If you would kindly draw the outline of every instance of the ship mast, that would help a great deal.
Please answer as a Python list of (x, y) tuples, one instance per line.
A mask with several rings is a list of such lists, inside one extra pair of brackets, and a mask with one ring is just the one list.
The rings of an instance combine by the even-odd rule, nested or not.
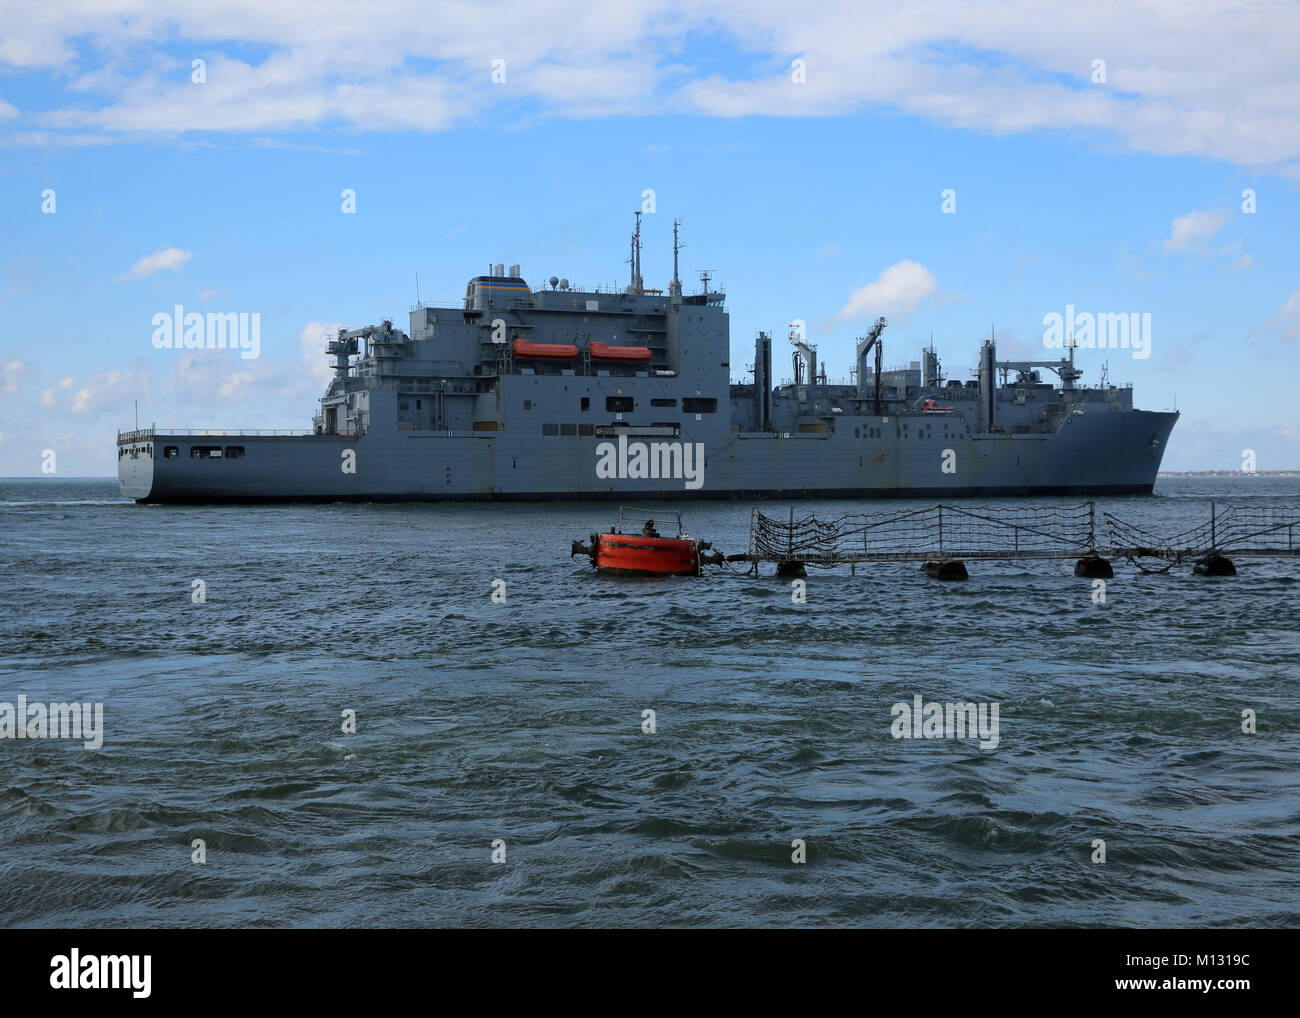
[(641, 211), (637, 210), (635, 214), (636, 218), (636, 225), (631, 244), (631, 276), (629, 292), (641, 292), (644, 288), (641, 267)]
[(670, 296), (681, 296), (681, 284), (679, 276), (679, 252), (682, 246), (678, 239), (678, 232), (681, 219), (674, 219), (673, 230), (673, 278), (670, 285)]

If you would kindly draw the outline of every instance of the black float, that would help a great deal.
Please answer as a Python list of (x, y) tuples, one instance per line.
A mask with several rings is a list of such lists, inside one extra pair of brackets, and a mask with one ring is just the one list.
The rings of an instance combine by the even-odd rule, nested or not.
[(1114, 577), (1113, 569), (1109, 560), (1096, 554), (1089, 554), (1077, 560), (1074, 571), (1076, 577), (1109, 579)]
[(965, 563), (959, 559), (947, 559), (943, 560), (930, 560), (923, 563), (922, 569), (929, 577), (941, 580), (967, 580), (969, 576)]

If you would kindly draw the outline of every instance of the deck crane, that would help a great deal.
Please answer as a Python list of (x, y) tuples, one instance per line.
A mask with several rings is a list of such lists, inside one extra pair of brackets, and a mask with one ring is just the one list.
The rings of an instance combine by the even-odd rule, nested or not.
[(874, 347), (875, 354), (874, 363), (874, 416), (882, 416), (881, 387), (882, 353), (881, 334), (888, 323), (884, 316), (878, 318), (865, 335), (857, 341), (856, 354), (856, 369), (859, 400), (865, 398), (863, 390), (866, 369), (865, 360)]

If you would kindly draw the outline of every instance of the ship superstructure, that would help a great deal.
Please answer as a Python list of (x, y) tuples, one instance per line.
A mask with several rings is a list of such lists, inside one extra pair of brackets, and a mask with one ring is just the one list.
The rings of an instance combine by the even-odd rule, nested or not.
[(747, 384), (731, 384), (729, 317), (723, 291), (712, 289), (706, 273), (699, 293), (683, 293), (674, 225), (674, 275), (665, 290), (646, 289), (641, 281), (639, 220), (628, 286), (618, 291), (579, 288), (556, 276), (534, 289), (513, 264), (470, 279), (460, 307), (415, 306), (406, 332), (389, 322), (339, 332), (327, 346), (335, 369), (308, 433), (137, 429), (117, 436), (121, 493), (144, 502), (351, 500), (869, 497), (1150, 493), (1177, 412), (1135, 411), (1129, 386), (1081, 387), (1072, 349), (1060, 360), (998, 362), (993, 338), (982, 343), (976, 379), (946, 381), (932, 346), (907, 368), (882, 368), (882, 317), (857, 342), (852, 378), (830, 382), (813, 346), (791, 330), (793, 379), (774, 383), (772, 334), (758, 333)]

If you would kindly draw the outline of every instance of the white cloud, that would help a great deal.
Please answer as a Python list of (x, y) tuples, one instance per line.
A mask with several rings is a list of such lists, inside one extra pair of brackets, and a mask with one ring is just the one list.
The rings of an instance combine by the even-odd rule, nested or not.
[(1173, 220), (1170, 237), (1163, 243), (1165, 251), (1188, 250), (1212, 238), (1224, 226), (1228, 215), (1222, 211), (1193, 211)]
[(188, 350), (169, 356), (170, 370), (164, 384), (165, 389), (173, 398), (171, 405), (177, 413), (187, 413), (189, 409), (246, 400), (252, 395), (255, 383), (269, 378), (272, 372), (265, 349), (262, 357), (256, 360), (245, 360), (227, 350)]
[(207, 350), (185, 351), (168, 356), (169, 370), (164, 386), (169, 398), (167, 406), (160, 411), (219, 420), (237, 411), (240, 415), (266, 419), (267, 414), (292, 414), (309, 418), (313, 402), (322, 394), (333, 373), (326, 346), (342, 326), (339, 322), (312, 321), (302, 328), (295, 344), (277, 342), (274, 337), (265, 337), (259, 359), (245, 360), (223, 351)]
[(1300, 289), (1291, 294), (1274, 315), (1266, 322), (1261, 331), (1265, 334), (1276, 334), (1288, 342), (1300, 339)]
[(143, 278), (162, 270), (175, 271), (191, 259), (193, 253), (172, 247), (164, 248), (160, 246), (154, 253), (139, 259), (125, 275), (118, 277), (117, 282), (133, 279)]
[(146, 397), (150, 386), (149, 374), (143, 368), (134, 367), (128, 370), (113, 370), (97, 374), (71, 395), (69, 406), (71, 412), (78, 415), (95, 414), (108, 410), (122, 411), (124, 407), (129, 410), (133, 400)]
[(56, 385), (43, 388), (40, 392), (39, 400), (42, 406), (48, 408), (58, 408), (58, 394), (56, 390), (66, 390), (75, 387), (75, 379), (71, 376), (65, 376)]
[(305, 370), (305, 375), (300, 372), (296, 377), (304, 383), (304, 387), (312, 389), (317, 397), (322, 394), (333, 373), (330, 360), (327, 354), (328, 343), (344, 325), (336, 322), (312, 321), (304, 327), (299, 336), (299, 347)]
[(902, 260), (883, 271), (875, 281), (854, 291), (843, 308), (834, 317), (835, 322), (873, 318), (882, 315), (908, 315), (925, 299), (934, 293), (936, 284), (933, 275), (920, 264), (909, 260)]
[(0, 364), (0, 393), (7, 394), (16, 393), (19, 389), (22, 377), (27, 372), (27, 365), (20, 360), (14, 359)]
[[(1300, 20), (1289, 3), (1228, 4), (1212, 0), (1134, 4), (1120, 0), (967, 3), (963, 0), (932, 0), (924, 5), (867, 5), (851, 0), (799, 6), (780, 0), (662, 0), (594, 7), (586, 0), (503, 0), (499, 3), (441, 5), (434, 17), (422, 0), (386, 0), (379, 15), (368, 5), (331, 4), (325, 17), (314, 0), (279, 0), (274, 4), (219, 0), (181, 7), (158, 0), (117, 0), (63, 5), (33, 2), (9, 19), (0, 46), (0, 67), (53, 72), (70, 83), (48, 112), (28, 113), (29, 143), (57, 143), (63, 132), (125, 136), (339, 126), (352, 130), (441, 130), (463, 120), (480, 123), (497, 109), (513, 119), (532, 113), (577, 117), (684, 112), (718, 117), (839, 115), (865, 109), (901, 111), (949, 126), (1003, 134), (1045, 129), (1081, 132), (1143, 152), (1202, 155), (1300, 178), (1300, 90), (1296, 86), (1294, 54), (1300, 50)], [(190, 83), (190, 52), (207, 60), (206, 84)], [(1107, 82), (1092, 83), (1092, 61), (1106, 59)], [(491, 62), (506, 60), (506, 82), (491, 83)], [(806, 83), (792, 83), (790, 63), (805, 60)], [(706, 47), (711, 58), (693, 65), (683, 56)], [(259, 52), (258, 64), (225, 54)], [(735, 65), (748, 69), (731, 75), (717, 70)]]
[(1300, 435), (1295, 428), (1285, 425), (1251, 424), (1238, 428), (1224, 428), (1220, 414), (1206, 419), (1198, 419), (1189, 413), (1175, 428), (1176, 441), (1170, 441), (1162, 468), (1168, 470), (1241, 470), (1243, 449), (1254, 449), (1257, 454), (1257, 467), (1262, 470), (1300, 468)]
[(217, 400), (226, 401), (241, 400), (246, 399), (251, 395), (256, 378), (256, 374), (251, 370), (237, 370), (230, 373), (220, 380), (216, 392)]

